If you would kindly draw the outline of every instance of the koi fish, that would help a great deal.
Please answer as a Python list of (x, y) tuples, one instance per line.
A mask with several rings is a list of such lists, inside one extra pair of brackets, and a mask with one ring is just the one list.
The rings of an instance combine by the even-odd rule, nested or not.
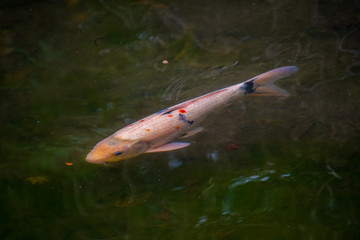
[(285, 77), (299, 70), (296, 66), (286, 66), (269, 71), (241, 83), (218, 90), (184, 102), (162, 110), (127, 126), (119, 130), (110, 136), (97, 143), (87, 155), (86, 161), (97, 164), (102, 164), (119, 161), (137, 156), (143, 153), (149, 153), (170, 151), (183, 148), (191, 144), (187, 142), (179, 142), (173, 141), (179, 138), (185, 138), (194, 135), (204, 129), (199, 125), (209, 113), (226, 105), (231, 101), (238, 97), (245, 95), (256, 96), (289, 96), (287, 91), (273, 84), (277, 80)]

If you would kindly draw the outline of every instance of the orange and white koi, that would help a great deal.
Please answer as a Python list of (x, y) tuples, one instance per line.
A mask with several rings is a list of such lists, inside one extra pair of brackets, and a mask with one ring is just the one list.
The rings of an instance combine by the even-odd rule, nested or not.
[(114, 162), (134, 157), (144, 153), (161, 152), (179, 149), (189, 146), (189, 142), (174, 142), (174, 140), (191, 136), (199, 132), (204, 129), (198, 125), (209, 113), (226, 105), (231, 101), (240, 96), (246, 95), (261, 96), (289, 96), (287, 91), (273, 84), (277, 80), (293, 73), (299, 69), (295, 66), (287, 66), (272, 70), (238, 84), (221, 89), (201, 96), (162, 110), (127, 126), (123, 128), (96, 144), (86, 157), (86, 161), (97, 164), (104, 164), (110, 162)]

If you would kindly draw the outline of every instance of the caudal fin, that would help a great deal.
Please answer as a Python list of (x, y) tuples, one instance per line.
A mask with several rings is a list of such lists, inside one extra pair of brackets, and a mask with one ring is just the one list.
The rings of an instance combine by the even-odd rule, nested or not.
[(269, 71), (255, 77), (244, 82), (244, 84), (241, 88), (245, 90), (247, 95), (254, 96), (289, 96), (289, 94), (286, 90), (274, 85), (274, 82), (280, 79), (290, 75), (299, 69), (295, 66), (286, 66)]

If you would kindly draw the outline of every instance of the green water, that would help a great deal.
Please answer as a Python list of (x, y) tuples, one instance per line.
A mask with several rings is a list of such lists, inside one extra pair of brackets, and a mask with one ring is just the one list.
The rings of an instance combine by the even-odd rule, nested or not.
[[(19, 1), (0, 2), (0, 89), (1, 157), (0, 168), (1, 206), (0, 231), (1, 239), (360, 239), (360, 234), (360, 43), (359, 1), (354, 1), (193, 1), (78, 1)], [(274, 68), (293, 64), (300, 68), (299, 72), (278, 83), (292, 94), (286, 99), (252, 97), (242, 98), (210, 116), (203, 124), (205, 131), (190, 138), (191, 146), (175, 152), (147, 154), (107, 167), (87, 163), (84, 158), (94, 144), (127, 124), (171, 105), (244, 80)]]

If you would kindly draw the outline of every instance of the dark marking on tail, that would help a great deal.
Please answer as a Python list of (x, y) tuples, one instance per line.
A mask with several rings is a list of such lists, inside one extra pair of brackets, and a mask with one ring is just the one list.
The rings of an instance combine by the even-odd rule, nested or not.
[(254, 84), (254, 80), (256, 79), (249, 81), (244, 83), (240, 88), (241, 90), (245, 90), (245, 94), (249, 94), (254, 92), (255, 91)]

